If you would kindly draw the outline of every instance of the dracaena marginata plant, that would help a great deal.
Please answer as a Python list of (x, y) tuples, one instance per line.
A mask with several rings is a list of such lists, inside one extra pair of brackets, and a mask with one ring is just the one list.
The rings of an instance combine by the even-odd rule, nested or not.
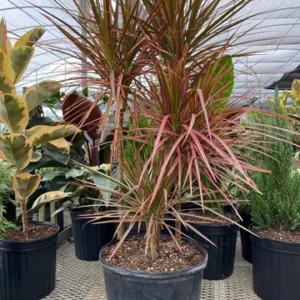
[[(15, 193), (16, 197), (20, 202), (22, 217), (22, 225), (24, 234), (28, 237), (28, 214), (26, 206), (26, 201), (29, 196), (33, 194), (40, 184), (41, 178), (40, 174), (32, 174), (25, 171), (31, 161), (36, 162), (41, 159), (41, 153), (36, 150), (41, 145), (49, 143), (59, 147), (68, 148), (68, 144), (64, 139), (64, 137), (75, 134), (79, 131), (77, 127), (70, 125), (44, 126), (44, 125), (27, 128), (30, 116), (29, 115), (30, 111), (60, 89), (60, 83), (53, 81), (46, 81), (38, 83), (27, 89), (23, 95), (18, 96), (16, 92), (16, 85), (20, 82), (35, 51), (35, 44), (45, 32), (43, 28), (35, 28), (26, 33), (17, 40), (13, 46), (7, 36), (6, 21), (2, 20), (0, 26), (0, 115), (0, 122), (6, 125), (7, 130), (0, 135), (0, 157), (10, 166), (16, 171), (12, 181), (12, 187)], [(66, 197), (67, 195), (61, 192), (51, 192), (42, 195), (35, 201), (34, 206), (35, 207)]]
[[(146, 253), (150, 253), (154, 259), (159, 251), (159, 239), (162, 225), (168, 230), (176, 243), (180, 245), (181, 224), (195, 230), (186, 215), (180, 208), (182, 203), (195, 203), (205, 211), (210, 210), (206, 201), (218, 201), (215, 195), (221, 195), (223, 201), (232, 202), (223, 188), (223, 182), (232, 183), (244, 192), (257, 189), (247, 171), (265, 171), (248, 162), (242, 149), (253, 148), (253, 135), (262, 137), (264, 133), (253, 126), (244, 126), (242, 117), (254, 108), (241, 107), (238, 99), (231, 102), (227, 101), (232, 89), (232, 62), (226, 54), (231, 46), (239, 44), (239, 39), (246, 33), (237, 33), (237, 29), (248, 17), (243, 18), (242, 10), (251, 0), (226, 1), (216, 0), (193, 1), (185, 0), (132, 1), (120, 0), (113, 5), (111, 1), (88, 0), (91, 10), (89, 25), (85, 25), (86, 17), (73, 16), (88, 34), (88, 38), (61, 21), (69, 30), (68, 32), (52, 18), (56, 25), (74, 44), (81, 51), (79, 56), (85, 54), (87, 66), (100, 77), (98, 83), (109, 89), (113, 84), (116, 88), (111, 88), (111, 100), (116, 102), (116, 111), (118, 116), (122, 108), (116, 100), (128, 95), (134, 104), (131, 113), (134, 126), (127, 136), (116, 135), (121, 150), (125, 139), (135, 139), (137, 148), (131, 147), (131, 156), (118, 155), (119, 165), (124, 165), (124, 171), (117, 180), (103, 174), (98, 174), (119, 185), (117, 191), (100, 186), (99, 189), (113, 194), (109, 202), (112, 210), (98, 212), (97, 222), (119, 222), (119, 229), (125, 223), (129, 223), (129, 227), (121, 238), (116, 250), (121, 246), (134, 224), (146, 223)], [(143, 124), (148, 128), (140, 128), (139, 114), (150, 121)], [(120, 132), (120, 117), (116, 118), (116, 129)], [(207, 220), (208, 216), (195, 214), (195, 218)], [(135, 40), (132, 49), (128, 48), (129, 40)], [(140, 72), (130, 73), (136, 65)], [(123, 81), (127, 74), (132, 81)], [(166, 221), (177, 221), (175, 226)], [(78, 37), (85, 42), (80, 42)]]

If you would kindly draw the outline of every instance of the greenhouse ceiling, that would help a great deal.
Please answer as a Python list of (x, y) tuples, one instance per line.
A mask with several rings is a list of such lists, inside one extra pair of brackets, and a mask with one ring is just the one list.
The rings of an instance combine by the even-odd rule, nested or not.
[[(253, 28), (250, 33), (242, 37), (239, 42), (246, 43), (229, 50), (234, 53), (249, 52), (254, 54), (235, 60), (236, 79), (235, 84), (235, 93), (245, 95), (248, 99), (254, 96), (264, 98), (270, 91), (264, 89), (281, 78), (283, 74), (292, 71), (300, 65), (300, 0), (254, 0), (242, 13), (246, 15), (259, 13), (242, 25), (239, 31), (243, 32)], [(42, 14), (38, 7), (42, 8), (64, 18), (68, 22), (72, 24), (72, 20), (64, 11), (60, 9), (58, 3), (62, 3), (66, 8), (75, 10), (73, 0), (56, 1), (52, 0), (1, 0), (0, 16), (6, 19), (11, 38), (18, 36), (34, 26), (42, 26), (47, 30), (37, 50), (28, 72), (28, 81), (38, 81), (50, 72), (54, 76), (67, 76), (70, 72), (71, 63), (68, 57), (56, 51), (49, 51), (49, 44), (65, 48), (71, 46)], [(84, 0), (79, 1), (84, 4)], [(230, 0), (222, 0), (225, 2)]]

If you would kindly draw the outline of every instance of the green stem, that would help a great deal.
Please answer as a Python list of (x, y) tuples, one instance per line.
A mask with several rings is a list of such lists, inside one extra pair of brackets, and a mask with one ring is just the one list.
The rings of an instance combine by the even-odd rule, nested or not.
[(20, 204), (22, 216), (22, 220), (23, 232), (26, 238), (28, 239), (28, 217), (26, 205), (26, 201), (25, 199), (21, 199)]
[(39, 221), (44, 222), (46, 219), (46, 207), (44, 204), (39, 210)]

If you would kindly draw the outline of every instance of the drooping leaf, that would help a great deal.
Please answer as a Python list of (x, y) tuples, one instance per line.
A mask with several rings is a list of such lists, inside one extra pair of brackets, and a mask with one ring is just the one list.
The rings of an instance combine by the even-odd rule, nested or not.
[(29, 31), (20, 37), (16, 42), (14, 46), (14, 48), (18, 48), (21, 46), (25, 46), (30, 47), (34, 45), (43, 35), (45, 33), (45, 29), (41, 27), (37, 27)]
[(44, 125), (40, 126), (37, 126), (32, 128), (28, 130), (29, 134), (33, 133), (30, 137), (29, 139), (31, 142), (33, 146), (34, 146), (47, 143), (70, 135), (74, 135), (78, 132), (80, 131), (76, 126), (70, 125), (65, 125), (49, 126)]
[(11, 133), (21, 133), (26, 127), (29, 121), (29, 117), (27, 108), (23, 102), (17, 97), (10, 94), (4, 94), (0, 96), (0, 122), (5, 123)]
[(54, 147), (55, 149), (59, 149), (58, 150), (69, 154), (70, 152), (70, 145), (66, 139), (64, 138), (59, 138), (61, 139), (57, 139), (53, 141), (50, 141), (48, 144), (51, 146), (49, 147)]
[(0, 158), (6, 161), (9, 165), (13, 165), (20, 170), (24, 169), (29, 164), (32, 157), (32, 151), (33, 153), (32, 145), (28, 139), (24, 136), (20, 134), (12, 134), (8, 135), (0, 135)]
[(21, 79), (29, 64), (34, 53), (34, 48), (32, 47), (23, 46), (16, 48), (14, 47), (7, 55), (4, 60), (3, 67), (4, 65), (4, 70), (5, 74), (9, 80), (15, 84)]
[(38, 83), (26, 90), (24, 94), (22, 95), (21, 100), (27, 105), (28, 111), (30, 111), (42, 103), (50, 97), (61, 88), (61, 84), (58, 82), (48, 80), (50, 81), (46, 81)]
[(20, 199), (24, 200), (26, 199), (35, 192), (39, 185), (41, 181), (41, 177), (38, 173), (33, 175), (28, 173), (22, 173), (14, 177), (12, 185), (12, 186), (15, 193)]
[(41, 160), (42, 156), (43, 155), (39, 152), (33, 152), (31, 160), (31, 162), (37, 162)]
[[(105, 201), (105, 203), (107, 206), (109, 202), (112, 195), (112, 193), (102, 190), (101, 191), (101, 187), (111, 190), (114, 190), (118, 185), (116, 182), (110, 179), (106, 176), (107, 177), (102, 176), (99, 174), (93, 173), (92, 176), (94, 182), (99, 188), (101, 192), (102, 197)], [(114, 169), (111, 177), (113, 178), (111, 179), (116, 179), (117, 177), (117, 169)]]
[(6, 76), (6, 72), (4, 75), (4, 73), (1, 69), (0, 71), (0, 92), (8, 94), (12, 94), (15, 95), (15, 88), (12, 81)]
[(33, 204), (32, 208), (37, 208), (35, 207), (41, 206), (45, 204), (50, 203), (54, 201), (56, 201), (61, 200), (70, 196), (68, 195), (70, 194), (59, 191), (56, 191), (52, 192), (48, 192), (44, 194), (37, 198)]
[(66, 179), (72, 178), (76, 178), (82, 176), (85, 172), (86, 171), (82, 168), (83, 169), (74, 169), (76, 168), (69, 170), (65, 175)]

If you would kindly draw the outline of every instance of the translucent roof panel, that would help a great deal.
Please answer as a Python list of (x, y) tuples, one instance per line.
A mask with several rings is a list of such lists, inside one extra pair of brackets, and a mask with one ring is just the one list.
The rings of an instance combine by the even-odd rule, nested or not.
[[(236, 34), (252, 29), (251, 34), (244, 35), (239, 41), (240, 45), (229, 51), (233, 53), (252, 52), (251, 56), (236, 59), (235, 64), (236, 75), (235, 86), (235, 95), (244, 95), (248, 98), (254, 95), (262, 97), (271, 92), (264, 88), (281, 78), (284, 73), (292, 71), (300, 65), (300, 0), (253, 0), (240, 14), (244, 16), (257, 14), (248, 21), (243, 23)], [(21, 0), (1, 0), (0, 16), (6, 19), (11, 39), (14, 39), (33, 27), (42, 25), (47, 31), (36, 50), (36, 54), (27, 72), (27, 81), (39, 81), (47, 71), (54, 77), (59, 73), (70, 73), (71, 60), (67, 56), (55, 51), (49, 51), (48, 43), (66, 48), (72, 47), (61, 34), (42, 13), (38, 6), (52, 13), (61, 17), (70, 24), (75, 23), (69, 15), (58, 6), (59, 1), (70, 10), (77, 10), (72, 0), (33, 0), (29, 1)], [(231, 0), (223, 0), (224, 4)]]

